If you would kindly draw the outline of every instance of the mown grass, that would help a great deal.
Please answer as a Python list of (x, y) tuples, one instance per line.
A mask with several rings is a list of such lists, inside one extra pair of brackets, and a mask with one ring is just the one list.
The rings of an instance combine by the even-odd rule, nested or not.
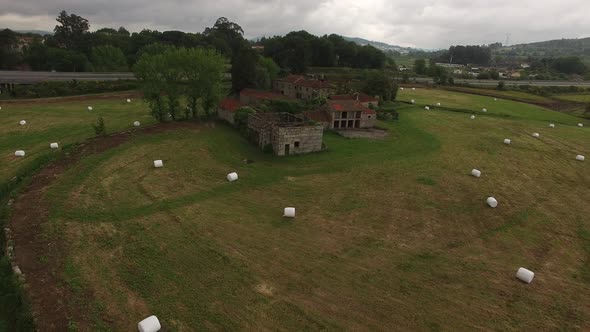
[(590, 94), (586, 93), (588, 94), (565, 94), (553, 95), (552, 98), (553, 98), (566, 101), (571, 101), (585, 103), (590, 103)]
[[(3, 165), (0, 169), (0, 183), (10, 180), (18, 170), (26, 165), (38, 156), (56, 152), (50, 150), (49, 144), (56, 141), (62, 146), (94, 136), (94, 132), (91, 126), (100, 115), (104, 118), (108, 132), (114, 132), (133, 127), (133, 121), (139, 121), (145, 125), (154, 123), (153, 119), (149, 114), (147, 106), (140, 100), (133, 100), (128, 104), (124, 99), (116, 100), (101, 100), (69, 102), (63, 104), (54, 102), (48, 103), (30, 103), (1, 105), (0, 116), (0, 127), (2, 131), (0, 138), (0, 154), (4, 159)], [(23, 150), (27, 153), (25, 158), (14, 157), (15, 150)], [(19, 120), (24, 120), (28, 123), (23, 126), (19, 125)], [(93, 106), (93, 111), (88, 111), (87, 106)]]
[[(590, 131), (574, 126), (580, 119), (533, 106), (490, 98), (437, 90), (405, 90), (397, 98), (415, 98), (418, 105), (399, 107), (400, 121), (378, 123), (391, 133), (386, 140), (348, 139), (329, 133), (324, 136), (327, 152), (281, 158), (263, 153), (226, 125), (204, 126), (146, 136), (138, 136), (117, 148), (85, 158), (52, 184), (45, 196), (50, 207), (47, 236), (69, 243), (66, 277), (78, 289), (92, 290), (94, 305), (115, 330), (132, 330), (143, 317), (156, 313), (167, 330), (474, 330), (587, 329), (590, 316), (588, 229), (590, 174), (587, 164), (574, 161), (575, 154), (590, 155)], [(423, 105), (437, 103), (478, 113), (485, 106), (489, 111), (472, 121), (467, 114), (443, 110), (423, 111)], [(513, 276), (520, 265), (538, 273), (532, 285), (520, 284)], [(281, 217), (284, 206), (296, 206), (297, 218), (288, 220)], [(501, 205), (493, 210), (484, 204), (487, 196), (495, 196)], [(237, 170), (241, 178), (232, 184), (225, 181), (226, 173)], [(164, 159), (164, 169), (153, 169), (153, 159)], [(473, 167), (483, 171), (481, 179), (468, 176)], [(560, 124), (554, 129), (547, 128), (547, 120)], [(512, 138), (512, 146), (502, 144), (503, 138)], [(529, 136), (533, 132), (541, 133), (540, 140)], [(105, 323), (96, 321), (102, 330)]]
[[(442, 107), (455, 108), (472, 111), (476, 114), (483, 116), (503, 116), (515, 119), (524, 119), (532, 121), (562, 123), (560, 124), (574, 125), (580, 122), (588, 124), (588, 120), (582, 120), (573, 116), (549, 110), (539, 106), (497, 98), (495, 102), (493, 97), (475, 95), (436, 89), (418, 88), (414, 90), (407, 88), (402, 91), (398, 91), (397, 100), (407, 102), (414, 99), (417, 105), (435, 105), (439, 101)], [(483, 107), (487, 109), (487, 113), (482, 112)]]
[(545, 97), (521, 91), (509, 90), (485, 89), (481, 88), (459, 87), (448, 87), (448, 89), (461, 92), (486, 95), (499, 98), (514, 99), (521, 101), (528, 102), (551, 102), (550, 98)]

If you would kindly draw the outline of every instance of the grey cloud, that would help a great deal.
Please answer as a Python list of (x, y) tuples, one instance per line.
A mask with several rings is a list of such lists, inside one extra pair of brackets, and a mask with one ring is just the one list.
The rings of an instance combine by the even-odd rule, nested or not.
[(561, 38), (590, 37), (590, 20), (586, 19), (590, 8), (590, 2), (586, 0), (545, 1), (541, 0), (499, 0), (493, 1), (471, 0), (331, 0), (277, 0), (273, 1), (257, 0), (219, 0), (215, 1), (185, 0), (158, 1), (154, 0), (81, 1), (69, 0), (0, 0), (0, 25), (16, 29), (33, 29), (52, 30), (56, 23), (55, 19), (61, 8), (89, 19), (92, 29), (108, 26), (113, 27), (124, 26), (133, 31), (138, 31), (144, 28), (163, 30), (173, 29), (200, 33), (206, 26), (211, 26), (218, 17), (223, 16), (240, 24), (248, 37), (281, 34), (294, 30), (306, 30), (315, 34), (336, 33), (351, 36), (355, 36), (402, 45), (433, 48), (445, 48), (452, 44), (479, 44), (503, 41), (508, 32), (511, 36), (511, 43), (534, 41)]

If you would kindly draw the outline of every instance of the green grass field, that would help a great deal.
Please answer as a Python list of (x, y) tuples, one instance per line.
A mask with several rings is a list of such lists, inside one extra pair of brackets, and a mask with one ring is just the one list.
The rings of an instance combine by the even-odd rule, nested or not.
[[(50, 102), (41, 102), (0, 105), (0, 126), (2, 134), (0, 138), (0, 155), (4, 157), (5, 161), (0, 169), (0, 183), (7, 181), (15, 175), (17, 169), (23, 167), (37, 157), (52, 152), (49, 147), (50, 143), (57, 142), (62, 146), (94, 136), (94, 131), (91, 125), (100, 115), (104, 118), (108, 132), (114, 132), (133, 127), (133, 121), (139, 121), (143, 124), (151, 124), (155, 122), (149, 114), (147, 106), (140, 100), (134, 100), (130, 103), (126, 103), (126, 98), (109, 100), (93, 100), (62, 103)], [(16, 158), (13, 153), (17, 150), (24, 150), (27, 158)], [(22, 126), (18, 123), (23, 119), (28, 123)], [(87, 106), (93, 106), (92, 112), (87, 110)]]
[(553, 101), (549, 98), (521, 91), (507, 90), (485, 89), (480, 88), (458, 87), (448, 87), (449, 90), (460, 92), (488, 95), (488, 96), (500, 98), (511, 99), (527, 102), (543, 102), (548, 103)]
[(585, 103), (590, 103), (590, 94), (561, 94), (559, 95), (554, 95), (551, 97), (561, 100), (567, 101), (571, 101)]
[[(590, 204), (590, 170), (587, 163), (574, 160), (576, 154), (590, 155), (590, 129), (574, 126), (580, 119), (531, 105), (441, 90), (407, 89), (397, 95), (400, 100), (416, 99), (417, 105), (400, 108), (400, 121), (378, 124), (391, 132), (387, 140), (346, 139), (330, 133), (324, 136), (327, 152), (281, 158), (262, 153), (227, 125), (203, 126), (138, 137), (116, 148), (83, 159), (55, 181), (44, 195), (50, 208), (46, 236), (69, 244), (65, 274), (66, 282), (76, 290), (91, 290), (102, 323), (115, 331), (135, 330), (137, 322), (149, 314), (157, 314), (166, 330), (501, 330), (590, 329)], [(0, 128), (17, 132), (21, 114), (28, 114), (31, 126), (26, 136), (4, 137), (1, 146), (6, 153), (3, 177), (10, 176), (16, 167), (11, 151), (31, 144), (38, 151), (56, 135), (73, 141), (92, 133), (88, 123), (95, 118), (78, 103), (46, 109), (24, 108), (0, 121)], [(148, 122), (146, 109), (115, 101), (94, 103), (95, 112), (102, 112), (112, 129), (128, 127), (135, 118)], [(478, 113), (476, 120), (461, 112), (422, 109), (424, 105), (437, 103)], [(536, 272), (535, 280), (527, 286), (513, 277), (521, 265)], [(285, 206), (297, 207), (297, 218), (290, 220), (280, 217)], [(500, 206), (493, 210), (484, 204), (489, 195), (497, 198)], [(38, 115), (53, 119), (52, 125), (36, 127)], [(237, 170), (241, 179), (229, 184), (224, 175)], [(165, 168), (153, 169), (153, 159), (164, 159)], [(480, 179), (468, 175), (474, 167), (484, 172)], [(86, 292), (79, 291), (77, 301), (87, 301)], [(503, 138), (512, 138), (512, 146), (502, 144)], [(535, 131), (542, 135), (538, 140), (530, 136)], [(552, 130), (547, 125), (550, 121), (558, 125)], [(255, 162), (243, 164), (245, 157)]]

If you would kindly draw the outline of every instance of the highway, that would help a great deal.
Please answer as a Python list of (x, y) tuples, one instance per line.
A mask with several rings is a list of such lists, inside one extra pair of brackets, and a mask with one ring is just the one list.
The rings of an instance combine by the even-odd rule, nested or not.
[(111, 73), (77, 72), (58, 72), (36, 71), (0, 71), (0, 84), (29, 84), (47, 81), (70, 81), (74, 80), (83, 81), (104, 81), (124, 79), (126, 80), (135, 79), (134, 74), (129, 72)]
[[(135, 79), (134, 75), (130, 72), (108, 73), (84, 72), (58, 72), (36, 71), (0, 71), (0, 84), (29, 84), (47, 81), (69, 81), (73, 80), (86, 81), (101, 81), (125, 79), (130, 80)], [(519, 85), (544, 86), (568, 86), (585, 87), (590, 88), (590, 81), (535, 81), (523, 80), (519, 81), (507, 80), (505, 82), (506, 86)], [(459, 79), (455, 79), (455, 84), (467, 84), (479, 86), (497, 86), (499, 81), (495, 80)], [(409, 81), (419, 83), (433, 83), (432, 78), (411, 78)]]

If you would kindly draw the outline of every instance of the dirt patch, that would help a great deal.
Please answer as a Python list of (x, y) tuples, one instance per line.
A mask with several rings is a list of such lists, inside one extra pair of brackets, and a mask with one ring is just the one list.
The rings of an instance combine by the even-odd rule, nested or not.
[(116, 99), (137, 98), (141, 98), (142, 94), (138, 91), (125, 91), (123, 92), (119, 92), (98, 94), (78, 95), (74, 96), (56, 97), (45, 98), (27, 99), (17, 99), (3, 100), (0, 102), (4, 105), (10, 105), (25, 106), (56, 103), (70, 102), (92, 100), (112, 100)]
[(336, 131), (340, 135), (349, 138), (359, 138), (380, 139), (386, 139), (390, 134), (386, 131), (381, 129), (371, 128), (372, 129), (352, 130), (346, 130)]
[[(65, 282), (63, 274), (67, 249), (67, 244), (44, 235), (49, 211), (44, 195), (49, 185), (68, 169), (74, 165), (85, 156), (100, 153), (123, 144), (136, 135), (153, 134), (180, 128), (194, 127), (199, 125), (192, 122), (163, 124), (117, 133), (108, 136), (90, 139), (80, 144), (72, 151), (67, 153), (60, 159), (50, 164), (32, 177), (31, 181), (21, 194), (12, 204), (10, 224), (15, 246), (15, 257), (16, 263), (27, 277), (25, 287), (31, 300), (32, 309), (36, 324), (40, 331), (67, 331), (69, 321), (75, 321), (81, 330), (89, 330), (90, 317), (86, 307), (72, 303), (74, 293)], [(93, 294), (83, 294), (85, 298), (93, 298)]]

